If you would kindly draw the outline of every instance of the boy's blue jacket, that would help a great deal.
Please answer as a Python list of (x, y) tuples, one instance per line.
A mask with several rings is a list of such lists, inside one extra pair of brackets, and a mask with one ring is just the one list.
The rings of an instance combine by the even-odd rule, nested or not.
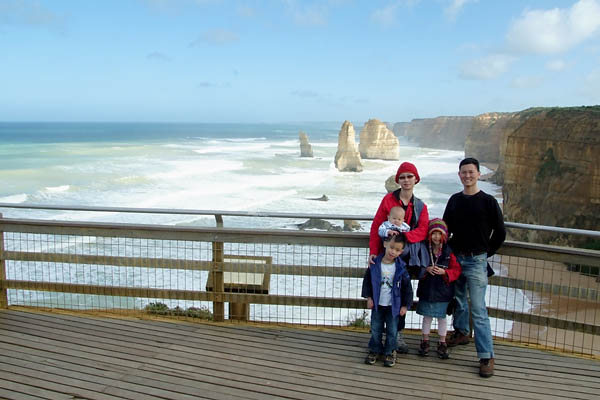
[[(410, 309), (413, 302), (413, 292), (410, 277), (405, 267), (405, 263), (398, 257), (395, 262), (396, 269), (393, 280), (392, 295), (392, 314), (394, 317), (399, 315), (401, 306), (405, 306)], [(374, 304), (374, 308), (377, 309), (380, 295), (381, 281), (381, 261), (384, 255), (383, 253), (375, 258), (375, 263), (370, 266), (365, 273), (363, 280), (361, 296), (365, 298), (372, 297)]]

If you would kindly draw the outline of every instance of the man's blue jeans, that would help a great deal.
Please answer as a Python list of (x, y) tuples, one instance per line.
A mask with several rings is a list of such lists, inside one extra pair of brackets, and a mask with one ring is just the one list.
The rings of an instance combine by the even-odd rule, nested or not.
[[(371, 311), (371, 338), (369, 342), (369, 351), (379, 354), (391, 355), (397, 348), (397, 337), (399, 317), (392, 317), (392, 306), (378, 306), (376, 311), (374, 307)], [(385, 346), (382, 344), (382, 339), (385, 324), (386, 335)]]
[(488, 283), (487, 270), (487, 254), (483, 253), (470, 256), (457, 256), (457, 260), (462, 268), (462, 273), (455, 286), (455, 296), (457, 300), (457, 304), (453, 318), (453, 323), (454, 329), (466, 335), (469, 335), (469, 306), (467, 298), (467, 291), (470, 299), (472, 320), (473, 319), (475, 342), (478, 358), (494, 358), (493, 341), (490, 323), (485, 302), (486, 291)]

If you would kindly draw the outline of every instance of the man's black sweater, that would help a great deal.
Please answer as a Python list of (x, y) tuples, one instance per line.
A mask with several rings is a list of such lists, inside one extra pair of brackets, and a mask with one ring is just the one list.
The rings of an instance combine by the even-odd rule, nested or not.
[(448, 226), (449, 232), (452, 236), (449, 244), (455, 254), (466, 253), (487, 253), (488, 257), (494, 255), (504, 241), (506, 236), (502, 212), (496, 199), (492, 196), (481, 191), (473, 195), (466, 195), (461, 192), (452, 195), (446, 206), (443, 217)]

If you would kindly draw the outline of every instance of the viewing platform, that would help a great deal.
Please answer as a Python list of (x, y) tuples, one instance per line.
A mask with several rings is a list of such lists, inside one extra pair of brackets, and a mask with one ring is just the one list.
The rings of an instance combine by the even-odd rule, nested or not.
[(408, 355), (399, 355), (395, 368), (385, 368), (381, 362), (371, 366), (363, 364), (369, 333), (337, 329), (270, 326), (234, 323), (197, 323), (115, 318), (13, 309), (0, 311), (0, 344), (2, 351), (0, 367), (0, 398), (23, 400), (28, 399), (242, 399), (457, 399), (597, 399), (600, 392), (600, 362), (496, 341), (495, 348), (497, 359), (494, 377), (487, 379), (480, 378), (473, 344), (450, 349), (451, 359), (441, 361), (431, 353), (428, 357), (420, 357), (416, 352), (419, 338), (417, 334), (404, 335), (411, 349)]
[[(367, 350), (369, 314), (360, 290), (368, 256), (368, 233), (286, 229), (252, 229), (224, 226), (228, 218), (285, 218), (292, 224), (308, 219), (369, 221), (369, 216), (258, 213), (187, 210), (130, 209), (0, 204), (0, 277), (0, 398), (15, 399), (273, 399), (431, 398), (436, 399), (597, 399), (600, 387), (600, 251), (507, 240), (490, 261), (496, 275), (489, 279), (486, 301), (495, 343), (496, 363), (494, 376), (488, 379), (478, 377), (478, 362), (473, 344), (450, 349), (450, 360), (417, 356), (421, 318), (411, 310), (407, 315), (405, 336), (412, 352), (400, 356), (394, 369), (363, 364)], [(216, 226), (184, 226), (55, 219), (52, 213), (65, 211), (110, 212), (118, 222), (129, 212), (209, 215)], [(506, 223), (509, 229), (551, 230), (564, 235), (583, 235), (598, 241), (600, 232)], [(47, 220), (8, 216), (20, 208), (38, 208), (48, 211)]]

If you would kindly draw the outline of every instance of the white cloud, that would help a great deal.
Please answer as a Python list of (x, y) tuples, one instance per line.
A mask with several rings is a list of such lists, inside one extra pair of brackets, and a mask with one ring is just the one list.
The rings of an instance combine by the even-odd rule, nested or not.
[(540, 76), (520, 76), (522, 77), (517, 77), (513, 79), (510, 86), (514, 88), (523, 89), (531, 89), (540, 87), (542, 84), (544, 79)]
[(397, 19), (397, 9), (401, 6), (398, 2), (396, 3), (392, 3), (383, 8), (375, 10), (371, 15), (371, 19), (374, 23), (386, 26), (391, 26), (395, 24)]
[(557, 72), (563, 71), (567, 66), (567, 64), (564, 60), (560, 59), (553, 59), (555, 60), (548, 61), (546, 64), (546, 68), (549, 70)]
[(296, 24), (306, 26), (317, 26), (326, 25), (330, 4), (326, 2), (319, 2), (311, 4), (308, 4), (304, 2), (298, 2), (294, 0), (285, 0), (288, 12)]
[(382, 8), (377, 9), (371, 13), (370, 19), (373, 23), (385, 26), (392, 26), (396, 24), (398, 16), (397, 15), (399, 7), (411, 7), (417, 4), (421, 0), (397, 0), (390, 3), (386, 6)]
[(46, 8), (36, 1), (22, 0), (4, 0), (0, 2), (0, 25), (7, 24), (19, 24), (52, 28), (61, 28), (65, 21), (63, 17)]
[(164, 53), (156, 52), (157, 51), (149, 53), (146, 57), (147, 59), (157, 61), (170, 61), (170, 58), (166, 55)]
[(201, 45), (202, 43), (206, 43), (218, 45), (223, 45), (231, 42), (235, 42), (239, 40), (239, 36), (233, 32), (221, 29), (215, 29), (206, 32), (202, 34), (199, 38), (190, 43), (190, 47), (195, 47)]
[(555, 8), (548, 10), (527, 10), (516, 20), (512, 23), (506, 37), (509, 48), (521, 52), (527, 52), (543, 54), (551, 54), (564, 52), (591, 37), (600, 29), (600, 0), (580, 0), (570, 8), (566, 9)]
[(510, 65), (510, 64), (514, 62), (516, 58), (512, 56), (504, 54), (491, 54), (482, 58), (467, 61), (461, 66), (459, 76), (464, 79), (487, 80), (496, 78), (506, 71)]
[(460, 13), (466, 4), (471, 3), (477, 2), (479, 0), (451, 0), (450, 4), (444, 9), (444, 13), (449, 20), (454, 21)]

